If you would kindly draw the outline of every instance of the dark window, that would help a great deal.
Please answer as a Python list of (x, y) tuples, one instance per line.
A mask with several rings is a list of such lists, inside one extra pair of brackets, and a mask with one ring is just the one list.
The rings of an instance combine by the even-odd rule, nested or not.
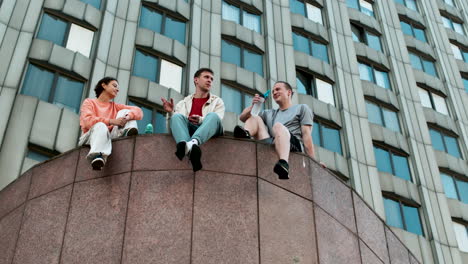
[(133, 106), (137, 106), (141, 108), (143, 112), (143, 117), (141, 120), (137, 120), (138, 129), (140, 134), (144, 133), (148, 124), (152, 124), (154, 133), (167, 133), (166, 122), (166, 114), (161, 110), (156, 107), (149, 104), (144, 104), (139, 102), (133, 101), (129, 101), (129, 105)]
[(141, 11), (139, 23), (139, 27), (146, 28), (150, 30), (176, 40), (185, 45), (186, 33), (186, 22), (181, 18), (177, 18), (161, 10), (158, 10), (144, 3), (141, 8)]
[(466, 92), (468, 92), (468, 77), (464, 76), (462, 76), (462, 79), (464, 87)]
[(21, 94), (33, 96), (38, 98), (43, 101), (49, 102), (68, 109), (77, 113), (79, 112), (80, 105), (83, 94), (84, 82), (71, 78), (64, 74), (46, 69), (33, 64), (29, 64), (22, 87)]
[(333, 85), (330, 83), (320, 78), (318, 78), (310, 74), (306, 73), (302, 71), (296, 71), (296, 79), (297, 89), (298, 93), (311, 95), (319, 100), (332, 105), (336, 105), (335, 104), (333, 89)]
[(372, 48), (379, 51), (382, 51), (381, 42), (380, 43), (380, 38), (377, 34), (369, 32), (369, 31), (360, 26), (355, 24), (351, 24), (352, 36), (354, 41), (363, 43)]
[(374, 145), (374, 149), (375, 157), (377, 164), (377, 169), (380, 171), (389, 173), (405, 180), (411, 181), (411, 177), (408, 160), (407, 156), (396, 151), (392, 149), (381, 146)]
[(342, 155), (342, 150), (340, 134), (340, 129), (333, 125), (329, 125), (321, 120), (315, 120), (312, 131), (313, 144), (324, 148)]
[(425, 30), (414, 24), (410, 22), (404, 21), (400, 21), (400, 23), (402, 30), (404, 34), (412, 36), (421, 41), (426, 42), (427, 42), (427, 39), (425, 34)]
[(423, 236), (421, 221), (418, 208), (413, 206), (408, 205), (398, 200), (383, 197), (384, 201), (384, 205), (386, 217), (386, 222), (388, 225), (403, 229), (410, 232)]
[[(224, 102), (225, 106), (227, 112), (233, 112), (239, 114), (241, 114), (246, 107), (250, 106), (252, 102), (253, 94), (240, 89), (237, 89), (223, 83), (221, 86), (221, 96)], [(265, 104), (263, 104), (264, 109)]]
[(413, 53), (414, 52), (409, 52), (410, 59), (412, 67), (419, 70), (423, 71), (426, 73), (435, 77), (438, 77), (438, 75), (435, 67), (435, 63), (429, 59), (417, 54)]
[(299, 34), (300, 33), (293, 32), (293, 39), (294, 49), (298, 51), (303, 52), (307, 54), (329, 63), (328, 52), (327, 45), (320, 42), (315, 39), (312, 38), (312, 37)]
[(241, 44), (237, 44), (227, 40), (223, 39), (222, 42), (222, 58), (221, 58), (223, 62), (231, 63), (243, 68), (249, 71), (255, 72), (262, 76), (264, 75), (263, 68), (263, 55), (257, 52), (250, 49), (245, 45)]
[(458, 158), (462, 158), (458, 144), (457, 136), (456, 135), (452, 133), (439, 128), (431, 127), (430, 126), (429, 130), (433, 147), (437, 150), (446, 152), (447, 153), (453, 156)]

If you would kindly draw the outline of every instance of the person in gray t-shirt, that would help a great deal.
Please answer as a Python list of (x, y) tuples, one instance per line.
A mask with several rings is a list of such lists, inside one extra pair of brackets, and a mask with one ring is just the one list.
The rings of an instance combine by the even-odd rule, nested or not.
[[(245, 108), (239, 118), (245, 124), (244, 128), (236, 126), (234, 130), (234, 136), (240, 138), (249, 138), (253, 137), (258, 140), (263, 140), (268, 141), (274, 144), (279, 160), (274, 167), (274, 172), (279, 175), (279, 179), (289, 179), (289, 166), (288, 161), (290, 151), (295, 152), (306, 152), (311, 158), (315, 159), (315, 153), (311, 135), (313, 123), (313, 114), (310, 108), (306, 104), (292, 105), (292, 98), (293, 92), (289, 83), (281, 81), (277, 81), (272, 90), (273, 98), (280, 108), (262, 111), (258, 116), (252, 116), (250, 113), (254, 104), (260, 101), (260, 96), (256, 94), (252, 102), (252, 106)], [(322, 164), (323, 168), (326, 165)]]

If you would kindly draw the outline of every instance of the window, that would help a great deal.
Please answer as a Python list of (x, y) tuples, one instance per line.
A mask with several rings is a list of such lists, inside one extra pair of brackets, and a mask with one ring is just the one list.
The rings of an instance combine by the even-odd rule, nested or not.
[(374, 12), (373, 8), (372, 3), (369, 2), (365, 0), (346, 0), (347, 6), (358, 10), (363, 13), (369, 16), (374, 17)]
[(60, 154), (59, 152), (50, 150), (46, 148), (33, 144), (30, 143), (28, 146), (27, 152), (23, 162), (21, 173), (23, 173), (29, 169), (33, 166), (37, 164), (45, 161), (48, 160), (53, 157)]
[(408, 205), (398, 200), (391, 199), (383, 196), (386, 219), (386, 222), (388, 225), (406, 230), (406, 231), (414, 233), (418, 235), (423, 235), (421, 221), (418, 208), (413, 206)]
[(430, 127), (429, 130), (433, 147), (437, 150), (446, 152), (448, 154), (458, 158), (461, 158), (460, 150), (458, 144), (457, 138), (453, 133), (446, 131), (441, 130), (443, 129), (432, 127)]
[(468, 225), (465, 223), (457, 222), (453, 221), (453, 224), (454, 230), (459, 248), (460, 250), (464, 252), (468, 252)]
[(416, 0), (395, 0), (395, 2), (405, 6), (410, 9), (416, 11), (418, 11), (416, 3)]
[(464, 32), (463, 25), (460, 23), (455, 22), (451, 19), (443, 15), (440, 16), (442, 16), (442, 20), (444, 25), (444, 27), (451, 29), (458, 33), (463, 35), (465, 34)]
[(457, 177), (441, 172), (440, 175), (441, 175), (441, 179), (443, 184), (445, 193), (448, 198), (452, 198), (460, 201), (464, 203), (468, 204), (468, 178), (462, 179), (462, 177)]
[(261, 19), (259, 13), (253, 13), (245, 10), (248, 8), (244, 4), (237, 5), (240, 4), (236, 2), (236, 6), (223, 0), (222, 5), (222, 18), (226, 20), (232, 21), (243, 26), (248, 28), (248, 29), (256, 31), (256, 32), (261, 33)]
[(398, 153), (398, 152), (392, 149), (374, 145), (375, 158), (377, 163), (377, 169), (380, 171), (389, 173), (405, 180), (411, 181), (411, 176), (409, 167), (408, 158), (406, 155)]
[(329, 63), (328, 52), (328, 50), (326, 44), (321, 43), (316, 40), (311, 38), (307, 36), (305, 36), (295, 32), (293, 32), (293, 39), (294, 49), (298, 51), (302, 52), (317, 58), (328, 63)]
[(410, 59), (412, 67), (419, 70), (423, 71), (426, 73), (435, 77), (438, 77), (434, 61), (432, 61), (423, 57), (412, 52), (409, 52)]
[(140, 134), (144, 133), (148, 124), (152, 124), (154, 133), (167, 133), (165, 112), (155, 109), (157, 108), (147, 105), (132, 101), (129, 101), (129, 105), (134, 106), (140, 107), (143, 112), (143, 117), (141, 120), (137, 120), (138, 129)]
[(177, 18), (168, 14), (165, 12), (151, 8), (146, 4), (142, 4), (141, 11), (139, 23), (139, 27), (146, 28), (150, 30), (176, 40), (185, 45), (186, 33), (186, 25), (185, 21), (181, 18)]
[(243, 68), (249, 71), (255, 72), (262, 76), (264, 75), (263, 68), (263, 55), (257, 52), (252, 50), (245, 45), (241, 44), (236, 44), (230, 41), (223, 39), (221, 48), (222, 52), (222, 58), (221, 58), (223, 62), (231, 63)]
[(431, 108), (438, 112), (443, 114), (448, 115), (448, 109), (445, 101), (445, 97), (442, 96), (432, 92), (430, 90), (419, 87), (419, 94), (422, 106), (429, 108)]
[(37, 66), (33, 64), (29, 64), (22, 87), (21, 94), (33, 96), (38, 98), (43, 101), (49, 102), (68, 109), (77, 113), (79, 112), (80, 105), (83, 93), (84, 83), (57, 72), (54, 72), (44, 68)]
[(374, 83), (379, 86), (387, 89), (391, 89), (390, 81), (389, 79), (388, 72), (379, 70), (372, 66), (358, 61), (359, 65), (360, 79), (368, 81)]
[(353, 24), (351, 24), (352, 36), (353, 40), (357, 42), (363, 43), (372, 48), (379, 51), (382, 51), (381, 42), (380, 43), (380, 38), (378, 35), (371, 33), (367, 30), (360, 26)]
[(133, 69), (133, 75), (148, 79), (153, 82), (155, 82), (169, 88), (172, 88), (181, 94), (181, 88), (183, 68), (177, 64), (173, 63), (161, 58), (151, 55), (145, 52), (141, 51), (137, 49), (135, 52), (134, 64)]
[(468, 62), (468, 49), (462, 48), (452, 43), (450, 43), (453, 53), (454, 53), (454, 57), (459, 60), (463, 60), (464, 62)]
[(462, 79), (464, 87), (466, 92), (468, 92), (468, 77), (462, 75)]
[(51, 14), (44, 13), (42, 17), (41, 23), (37, 34), (37, 38), (47, 40), (73, 51), (78, 52), (82, 54), (89, 58), (91, 50), (94, 34), (94, 32), (88, 29), (74, 23), (69, 22)]
[(306, 73), (302, 71), (296, 71), (296, 77), (297, 89), (298, 93), (311, 95), (319, 100), (332, 105), (335, 105), (335, 101), (334, 96), (332, 84), (326, 81)]
[(290, 5), (290, 9), (292, 13), (300, 14), (317, 23), (319, 23), (323, 25), (323, 21), (321, 8), (309, 3), (304, 1), (305, 0), (291, 0), (289, 1)]
[(400, 21), (400, 23), (402, 30), (404, 34), (412, 36), (417, 39), (424, 42), (427, 42), (427, 40), (424, 29), (420, 28), (414, 24), (410, 23), (411, 22)]
[(399, 120), (396, 111), (382, 105), (378, 103), (366, 100), (366, 104), (368, 116), (369, 121), (371, 122), (385, 127), (396, 132), (400, 132)]
[(321, 120), (314, 120), (314, 124), (312, 130), (313, 144), (324, 148), (342, 155), (342, 151), (340, 133), (340, 129), (336, 126), (327, 124)]
[(100, 9), (101, 5), (101, 0), (80, 0), (80, 1), (91, 5), (97, 8), (98, 9)]
[[(221, 96), (224, 102), (225, 106), (227, 112), (231, 112), (241, 114), (244, 109), (252, 104), (252, 99), (254, 95), (240, 90), (232, 87), (225, 84), (221, 84)], [(263, 109), (264, 109), (265, 104), (262, 105)]]
[(453, 7), (455, 7), (455, 4), (453, 0), (443, 0), (445, 3)]

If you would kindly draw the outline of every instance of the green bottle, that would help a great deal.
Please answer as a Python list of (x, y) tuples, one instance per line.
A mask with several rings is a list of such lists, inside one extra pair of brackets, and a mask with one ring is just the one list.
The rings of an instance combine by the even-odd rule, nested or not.
[(148, 123), (145, 130), (145, 134), (153, 134), (154, 130), (153, 131), (153, 126), (150, 122), (149, 125)]

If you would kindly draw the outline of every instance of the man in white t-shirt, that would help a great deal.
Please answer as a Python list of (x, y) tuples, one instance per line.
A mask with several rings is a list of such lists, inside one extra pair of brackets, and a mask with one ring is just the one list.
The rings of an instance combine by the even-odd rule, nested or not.
[[(289, 179), (289, 166), (288, 161), (290, 152), (305, 152), (313, 159), (315, 159), (315, 152), (312, 137), (313, 114), (310, 108), (304, 104), (292, 105), (292, 98), (293, 92), (289, 83), (282, 81), (277, 81), (273, 87), (272, 94), (274, 100), (279, 105), (279, 109), (271, 109), (262, 111), (258, 116), (252, 116), (250, 112), (254, 104), (260, 101), (260, 96), (256, 94), (252, 102), (252, 106), (245, 108), (239, 118), (245, 124), (244, 128), (236, 126), (234, 130), (234, 136), (240, 138), (252, 138), (268, 142), (275, 145), (276, 151), (279, 157), (279, 161), (274, 165), (274, 172), (279, 175), (279, 179)], [(323, 168), (326, 165), (322, 164)]]

